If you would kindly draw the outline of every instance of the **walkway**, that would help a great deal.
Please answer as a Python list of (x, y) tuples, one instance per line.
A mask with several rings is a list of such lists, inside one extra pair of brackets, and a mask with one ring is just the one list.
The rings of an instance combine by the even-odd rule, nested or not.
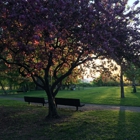
[[(128, 106), (122, 106), (108, 105), (104, 105), (90, 104), (85, 104), (85, 106), (81, 107), (79, 107), (80, 112), (81, 111), (96, 110), (114, 110), (129, 111), (136, 112), (140, 112), (140, 107)], [(24, 99), (22, 98), (16, 98), (10, 97), (0, 96), (0, 98), (14, 100), (23, 101), (24, 103)], [(74, 110), (75, 110), (75, 107), (60, 105), (58, 105), (58, 108), (68, 108)], [(45, 105), (48, 106), (48, 104)]]

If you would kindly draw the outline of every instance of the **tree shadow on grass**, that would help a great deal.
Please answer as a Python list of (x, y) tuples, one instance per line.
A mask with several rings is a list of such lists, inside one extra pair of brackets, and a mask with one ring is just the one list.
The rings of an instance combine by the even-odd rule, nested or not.
[(116, 140), (123, 140), (125, 139), (130, 140), (134, 139), (132, 140), (136, 140), (140, 139), (140, 132), (139, 134), (140, 129), (139, 120), (140, 120), (139, 116), (140, 118), (140, 113), (133, 112), (129, 111), (125, 111), (127, 110), (123, 107), (120, 107), (119, 113), (118, 116), (118, 121), (116, 133)]

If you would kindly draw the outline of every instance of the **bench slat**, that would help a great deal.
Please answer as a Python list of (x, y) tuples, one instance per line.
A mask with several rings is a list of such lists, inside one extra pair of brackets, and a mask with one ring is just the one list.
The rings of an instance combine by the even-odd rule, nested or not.
[(38, 103), (42, 103), (44, 107), (45, 102), (46, 103), (44, 98), (40, 97), (34, 97), (24, 96), (24, 101), (29, 103), (30, 105), (30, 102)]
[(56, 107), (58, 103), (60, 105), (64, 105), (75, 106), (76, 108), (77, 111), (79, 106), (80, 107), (81, 107), (85, 105), (86, 104), (80, 104), (80, 99), (76, 99), (66, 98), (55, 98), (56, 105)]

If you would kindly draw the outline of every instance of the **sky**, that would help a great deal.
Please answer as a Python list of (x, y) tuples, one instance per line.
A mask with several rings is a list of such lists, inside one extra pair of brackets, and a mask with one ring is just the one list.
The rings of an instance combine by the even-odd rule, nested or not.
[[(128, 0), (128, 5), (132, 6), (135, 1), (136, 0)], [(139, 7), (140, 5), (140, 1), (138, 5)]]

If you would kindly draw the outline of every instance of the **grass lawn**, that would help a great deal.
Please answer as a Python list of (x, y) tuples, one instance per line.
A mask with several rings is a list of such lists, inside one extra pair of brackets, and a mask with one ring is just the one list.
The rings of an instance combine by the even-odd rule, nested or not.
[(58, 111), (61, 117), (59, 120), (45, 120), (45, 116), (47, 115), (47, 108), (41, 106), (27, 105), (26, 103), (17, 101), (8, 100), (0, 99), (0, 140), (140, 140), (140, 113), (124, 111), (104, 111), (100, 110), (90, 111), (74, 111), (66, 109), (59, 109)]
[[(136, 106), (140, 106), (140, 87), (137, 87), (137, 93), (132, 93), (132, 87), (125, 87), (125, 98), (123, 99), (120, 98), (120, 87), (92, 87), (94, 88), (90, 88), (80, 89), (81, 90), (76, 89), (75, 91), (67, 90), (59, 91), (59, 94), (58, 92), (57, 97), (75, 98), (78, 98), (82, 101), (80, 102), (87, 103), (101, 104), (116, 105), (123, 105)], [(23, 98), (25, 95), (30, 96), (44, 97), (47, 98), (46, 95), (47, 94), (43, 91), (33, 91), (29, 92), (20, 94), (9, 95), (7, 96), (14, 97), (19, 97)]]

